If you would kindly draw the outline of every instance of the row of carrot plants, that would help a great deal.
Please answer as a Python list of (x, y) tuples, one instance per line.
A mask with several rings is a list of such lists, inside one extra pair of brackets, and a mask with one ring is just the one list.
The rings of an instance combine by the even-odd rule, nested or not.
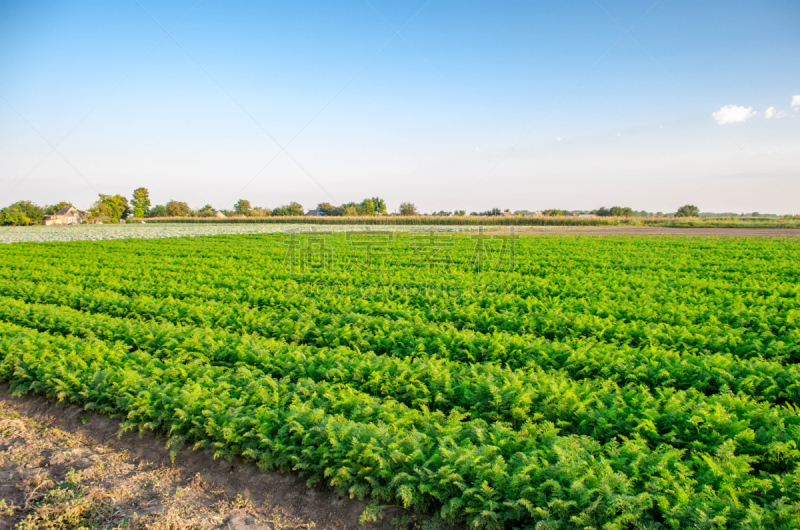
[[(85, 288), (112, 290), (128, 296), (144, 294), (161, 298), (185, 300), (189, 303), (212, 300), (258, 309), (266, 316), (273, 316), (278, 312), (293, 312), (305, 315), (343, 313), (349, 316), (366, 314), (390, 318), (444, 322), (456, 328), (487, 332), (497, 329), (513, 333), (530, 333), (550, 338), (577, 337), (594, 337), (601, 341), (620, 343), (635, 346), (657, 344), (672, 348), (743, 355), (786, 356), (793, 359), (799, 356), (797, 326), (800, 310), (797, 283), (782, 289), (775, 285), (770, 296), (748, 293), (747, 281), (733, 288), (716, 285), (686, 283), (667, 288), (673, 292), (696, 291), (694, 298), (659, 297), (657, 283), (640, 281), (628, 286), (613, 277), (608, 281), (615, 286), (606, 290), (602, 296), (593, 296), (588, 286), (582, 291), (564, 289), (552, 292), (532, 281), (513, 280), (518, 287), (514, 295), (485, 296), (473, 299), (433, 299), (411, 300), (407, 298), (370, 300), (354, 303), (339, 296), (321, 297), (293, 295), (295, 287), (286, 277), (262, 281), (260, 288), (215, 288), (212, 280), (192, 281), (197, 273), (185, 270), (172, 281), (164, 271), (150, 271), (145, 275), (121, 273), (103, 279), (80, 277)], [(76, 283), (76, 278), (67, 272), (47, 278), (28, 269), (27, 274), (14, 271), (14, 280), (29, 279), (38, 283)], [(584, 286), (596, 285), (598, 281), (585, 281)], [(249, 298), (240, 301), (242, 291)]]
[[(0, 375), (17, 392), (37, 391), (123, 418), (127, 427), (166, 433), (173, 448), (189, 443), (284, 470), (293, 469), (351, 496), (428, 511), (475, 528), (793, 528), (800, 519), (800, 335), (800, 249), (794, 240), (770, 239), (536, 237), (517, 241), (515, 270), (478, 272), (470, 262), (471, 234), (453, 236), (453, 267), (447, 270), (416, 268), (408, 235), (398, 235), (386, 255), (388, 274), (343, 269), (338, 261), (331, 271), (286, 269), (283, 234), (162, 240), (8, 245), (0, 251)], [(318, 295), (311, 286), (338, 282), (347, 285), (423, 284), (428, 292), (395, 292), (390, 296)], [(443, 286), (490, 283), (515, 286), (512, 291), (451, 297)], [(325, 239), (340, 258), (350, 252), (346, 235)]]
[(623, 387), (607, 380), (573, 380), (558, 372), (550, 372), (533, 365), (524, 370), (513, 370), (492, 364), (465, 365), (433, 357), (406, 359), (359, 352), (343, 348), (298, 347), (274, 340), (211, 329), (93, 315), (71, 309), (0, 298), (0, 319), (42, 331), (125, 344), (127, 348), (144, 350), (158, 358), (178, 357), (227, 367), (254, 366), (277, 379), (299, 380), (309, 378), (317, 382), (345, 383), (370, 395), (393, 398), (413, 408), (423, 407), (448, 414), (455, 409), (490, 422), (503, 420), (518, 428), (533, 416), (556, 424), (562, 432), (585, 435), (605, 443), (619, 436), (640, 435), (653, 445), (665, 443), (694, 451), (714, 451), (728, 439), (738, 440), (737, 449), (754, 457), (754, 467), (772, 472), (785, 471), (800, 463), (800, 438), (800, 417), (792, 408), (774, 407), (744, 395), (723, 394), (708, 397), (694, 390), (652, 392), (636, 384)]
[(289, 342), (322, 346), (346, 346), (382, 354), (413, 356), (436, 354), (451, 360), (463, 362), (499, 361), (512, 368), (523, 367), (532, 362), (545, 369), (564, 369), (572, 378), (587, 379), (601, 377), (620, 382), (643, 384), (651, 388), (695, 389), (710, 394), (731, 390), (774, 402), (800, 403), (800, 366), (760, 357), (741, 358), (732, 354), (680, 352), (655, 346), (639, 348), (587, 339), (567, 337), (563, 340), (550, 340), (544, 337), (504, 333), (482, 334), (395, 319), (353, 329), (346, 316), (341, 320), (325, 314), (327, 321), (321, 328), (299, 314), (275, 322), (271, 317), (249, 319), (241, 315), (230, 316), (235, 310), (230, 304), (181, 302), (144, 296), (130, 298), (111, 292), (88, 292), (80, 288), (50, 289), (20, 282), (0, 282), (0, 293), (33, 302), (64, 305), (84, 310), (134, 318), (151, 318), (200, 326), (209, 326), (285, 339)]
[(508, 525), (559, 525), (621, 529), (659, 521), (671, 528), (683, 528), (706, 516), (722, 529), (756, 521), (759, 528), (787, 528), (800, 515), (796, 473), (752, 475), (752, 457), (737, 454), (732, 439), (687, 463), (682, 451), (663, 444), (652, 450), (638, 436), (602, 444), (585, 436), (561, 435), (552, 423), (528, 421), (524, 429), (516, 430), (505, 423), (470, 420), (455, 411), (448, 415), (408, 407), (390, 399), (378, 399), (340, 384), (276, 380), (253, 366), (221, 367), (178, 356), (155, 358), (143, 350), (130, 350), (99, 340), (56, 336), (0, 322), (0, 375), (11, 380), (14, 391), (38, 391), (124, 417), (129, 426), (169, 432), (173, 448), (189, 442), (216, 450), (221, 455), (241, 455), (265, 466), (302, 471), (312, 481), (323, 480), (351, 496), (376, 498), (422, 510), (436, 506), (444, 518), (482, 528), (503, 528)]

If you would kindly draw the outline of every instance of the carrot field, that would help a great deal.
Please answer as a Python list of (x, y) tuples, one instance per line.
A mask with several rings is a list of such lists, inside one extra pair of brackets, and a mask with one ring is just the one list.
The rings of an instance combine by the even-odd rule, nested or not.
[(91, 241), (0, 244), (0, 375), (16, 393), (37, 392), (123, 419), (125, 427), (160, 432), (173, 450), (192, 444), (224, 457), (242, 457), (268, 469), (299, 472), (308, 480), (372, 502), (364, 517), (380, 516), (382, 506), (397, 505), (428, 514), (439, 524), (465, 523), (471, 528), (585, 529), (800, 528), (800, 244), (794, 238), (745, 238), (519, 235), (508, 232), (397, 232), (358, 230)]

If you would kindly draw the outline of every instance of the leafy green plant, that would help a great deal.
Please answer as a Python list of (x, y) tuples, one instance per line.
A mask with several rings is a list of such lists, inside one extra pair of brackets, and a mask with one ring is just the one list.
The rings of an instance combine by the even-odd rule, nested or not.
[[(173, 451), (188, 444), (208, 448), (221, 458), (243, 457), (265, 468), (293, 470), (357, 499), (370, 499), (363, 521), (378, 517), (382, 506), (400, 505), (414, 512), (397, 524), (415, 528), (443, 528), (460, 523), (475, 528), (792, 528), (800, 516), (800, 384), (800, 287), (800, 250), (792, 240), (770, 239), (536, 237), (517, 241), (515, 268), (481, 271), (470, 260), (474, 238), (454, 234), (452, 267), (445, 273), (422, 271), (413, 264), (408, 235), (400, 234), (386, 255), (391, 273), (381, 275), (337, 265), (330, 270), (287, 271), (282, 234), (188, 239), (8, 245), (0, 248), (0, 376), (18, 393), (35, 391), (122, 418), (125, 428), (162, 432)], [(322, 297), (313, 288), (321, 282), (418, 284), (425, 288), (366, 298), (350, 291)], [(504, 283), (515, 287), (501, 292), (481, 290), (451, 297), (453, 287)], [(344, 235), (332, 235), (325, 241), (335, 253), (347, 255), (349, 248)]]

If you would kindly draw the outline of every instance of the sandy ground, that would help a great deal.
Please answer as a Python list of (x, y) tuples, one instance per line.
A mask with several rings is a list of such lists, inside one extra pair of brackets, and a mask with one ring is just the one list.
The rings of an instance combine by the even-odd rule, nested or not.
[(119, 422), (106, 416), (90, 413), (77, 406), (66, 405), (35, 395), (16, 397), (9, 395), (7, 384), (0, 385), (0, 529), (52, 529), (83, 528), (102, 529), (171, 530), (200, 528), (270, 530), (297, 529), (335, 529), (418, 528), (421, 521), (397, 508), (385, 509), (380, 520), (359, 526), (359, 518), (367, 504), (318, 487), (307, 487), (305, 480), (297, 475), (261, 470), (254, 465), (238, 461), (214, 460), (210, 452), (183, 449), (172, 463), (163, 437), (128, 432), (118, 437)]
[[(516, 227), (515, 234), (582, 234), (605, 235), (650, 235), (695, 236), (722, 236), (745, 237), (755, 236), (760, 237), (800, 237), (800, 229), (756, 228), (677, 228), (655, 227), (602, 227), (536, 228)], [(509, 231), (504, 226), (503, 231)]]

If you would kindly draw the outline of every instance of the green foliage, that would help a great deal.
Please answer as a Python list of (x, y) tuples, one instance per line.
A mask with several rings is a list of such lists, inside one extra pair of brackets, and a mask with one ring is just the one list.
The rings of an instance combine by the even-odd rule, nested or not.
[(234, 206), (234, 211), (239, 215), (248, 215), (252, 209), (251, 205), (249, 201), (244, 199), (240, 199)]
[(417, 209), (413, 203), (407, 202), (402, 202), (399, 207), (399, 211), (400, 215), (405, 216), (414, 216), (418, 215)]
[(700, 217), (700, 212), (699, 208), (693, 205), (685, 205), (680, 207), (675, 215), (677, 217)]
[(317, 209), (326, 216), (345, 216), (349, 217), (360, 216), (372, 216), (377, 214), (386, 215), (386, 205), (384, 200), (377, 197), (364, 199), (361, 203), (351, 202), (336, 206), (326, 202), (318, 204)]
[(191, 209), (186, 202), (182, 202), (171, 200), (166, 204), (165, 209), (165, 213), (167, 217), (185, 217), (191, 214)]
[(66, 207), (75, 207), (71, 202), (62, 201), (54, 205), (49, 205), (44, 207), (44, 215), (51, 215), (55, 214), (62, 209)]
[[(269, 469), (296, 470), (351, 497), (371, 500), (361, 522), (376, 519), (385, 505), (403, 506), (434, 518), (403, 517), (395, 526), (434, 529), (463, 524), (471, 528), (794, 528), (800, 517), (800, 248), (790, 239), (569, 237), (547, 236), (518, 240), (514, 270), (478, 271), (470, 260), (475, 240), (468, 235), (452, 235), (453, 267), (445, 274), (420, 270), (413, 263), (412, 235), (399, 234), (387, 251), (387, 274), (359, 272), (337, 261), (330, 270), (287, 271), (283, 234), (9, 245), (2, 247), (0, 275), (0, 375), (15, 393), (35, 391), (125, 419), (125, 427), (164, 433), (172, 450), (190, 444), (208, 448), (221, 457), (242, 457)], [(323, 295), (318, 286), (327, 282), (360, 285), (417, 285), (417, 289)], [(346, 236), (330, 234), (325, 243), (338, 257), (351, 255)], [(497, 292), (483, 286), (509, 284), (514, 287)]]
[(149, 195), (149, 191), (145, 188), (141, 187), (134, 190), (131, 202), (133, 209), (135, 218), (143, 218), (148, 216), (151, 205)]
[(192, 212), (192, 215), (195, 215), (199, 217), (213, 217), (217, 211), (209, 204), (207, 204), (198, 210)]
[(149, 212), (148, 217), (167, 217), (167, 209), (165, 205), (157, 205), (152, 207)]
[(632, 217), (634, 213), (631, 207), (624, 207), (614, 206), (610, 208), (602, 207), (598, 209), (593, 211), (592, 213), (601, 217)]
[(99, 194), (98, 200), (93, 204), (89, 210), (89, 219), (96, 219), (102, 217), (107, 217), (113, 221), (120, 219), (125, 219), (131, 213), (127, 198), (121, 195), (111, 195)]
[(305, 212), (304, 208), (298, 202), (292, 202), (288, 205), (281, 206), (272, 210), (272, 216), (304, 216)]
[(372, 215), (376, 215), (376, 211), (374, 203), (371, 199), (364, 199), (361, 204), (357, 208), (358, 214), (367, 216)]
[(386, 204), (384, 200), (378, 197), (374, 197), (370, 199), (373, 205), (374, 213), (382, 215), (386, 215), (387, 213)]
[(4, 225), (23, 226), (41, 223), (45, 214), (44, 210), (30, 201), (23, 200), (12, 204), (7, 207), (0, 210), (0, 224)]
[(327, 202), (318, 204), (317, 209), (326, 216), (341, 216), (343, 212), (342, 207), (333, 205)]

